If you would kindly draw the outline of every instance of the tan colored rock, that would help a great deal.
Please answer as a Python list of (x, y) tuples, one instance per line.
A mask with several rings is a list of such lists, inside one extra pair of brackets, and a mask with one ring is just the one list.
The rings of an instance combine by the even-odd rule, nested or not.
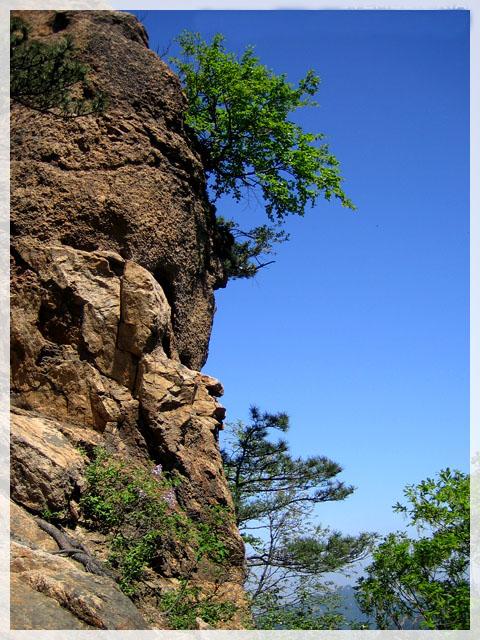
[[(23, 261), (37, 274), (41, 282), (50, 293), (49, 301), (43, 300), (43, 314), (46, 319), (44, 326), (48, 338), (55, 342), (77, 339), (88, 352), (101, 373), (110, 375), (115, 353), (118, 326), (120, 322), (120, 280), (111, 270), (107, 259), (96, 254), (64, 247), (45, 245), (30, 239), (17, 239), (13, 244), (15, 250)], [(59, 299), (64, 305), (69, 303), (81, 317), (71, 319), (78, 320), (78, 335), (73, 334), (74, 322), (68, 327), (57, 312)], [(65, 335), (67, 327), (71, 331)]]
[[(79, 428), (79, 426), (71, 423), (63, 422), (58, 422), (57, 425), (59, 430), (69, 441), (75, 448), (84, 450), (93, 451), (95, 447), (101, 446), (104, 441), (100, 433), (95, 432), (88, 428)], [(12, 411), (19, 412), (15, 407)]]
[(205, 622), (202, 618), (197, 616), (195, 619), (195, 628), (198, 630), (209, 630), (213, 628)]
[(184, 129), (183, 116), (185, 101), (178, 78), (146, 45), (147, 39), (144, 29), (134, 17), (125, 13), (76, 11), (63, 12), (62, 30), (56, 32), (54, 11), (25, 11), (20, 13), (31, 26), (31, 38), (40, 37), (49, 42), (65, 35), (72, 36), (82, 60), (91, 65), (90, 81), (109, 95), (110, 103), (105, 113), (81, 118), (59, 119), (12, 102), (11, 124), (12, 234), (20, 237), (34, 236), (42, 241), (87, 250), (113, 251), (147, 269), (163, 288), (172, 307), (175, 339), (180, 359), (185, 365), (199, 369), (206, 360), (214, 306), (213, 289), (226, 283), (221, 266), (215, 255), (214, 220), (206, 198), (202, 163)]
[(30, 509), (37, 511), (48, 509), (55, 511), (66, 509), (71, 498), (75, 493), (80, 491), (84, 483), (82, 474), (84, 465), (84, 461), (81, 455), (60, 432), (53, 421), (34, 416), (13, 414), (11, 422), (11, 495), (14, 500)]
[[(125, 596), (111, 579), (87, 573), (74, 561), (12, 541), (11, 569), (14, 579), (12, 583), (12, 602), (16, 610), (17, 625), (22, 619), (27, 619), (32, 628), (38, 629), (79, 628), (91, 628), (116, 630), (139, 629), (148, 629), (147, 625), (133, 603)], [(33, 609), (43, 603), (47, 603), (50, 615), (41, 617), (35, 622), (33, 618)], [(29, 605), (27, 598), (31, 590), (49, 598), (38, 603), (35, 600)], [(54, 617), (55, 609), (52, 600), (62, 607), (63, 614), (58, 618)], [(74, 620), (65, 615), (65, 611), (70, 613)], [(88, 627), (80, 626), (79, 621)]]
[[(110, 94), (110, 106), (104, 114), (63, 120), (12, 103), (12, 260), (11, 264), (12, 390), (12, 498), (31, 510), (64, 510), (66, 527), (104, 562), (109, 554), (108, 533), (90, 530), (81, 507), (86, 459), (75, 447), (83, 447), (90, 455), (98, 445), (134, 468), (159, 464), (181, 476), (176, 492), (179, 505), (195, 520), (205, 520), (211, 506), (232, 506), (217, 442), (225, 412), (217, 399), (224, 391), (219, 381), (197, 371), (206, 359), (214, 306), (213, 289), (224, 284), (222, 269), (215, 255), (214, 218), (206, 198), (202, 164), (183, 126), (184, 99), (177, 77), (147, 48), (144, 28), (129, 14), (110, 12), (61, 12), (61, 19), (52, 11), (28, 11), (21, 14), (31, 25), (30, 37), (52, 40), (71, 35), (82, 59), (91, 65), (90, 82)], [(14, 619), (19, 628), (146, 628), (133, 606), (110, 580), (86, 574), (76, 561), (52, 555), (52, 541), (41, 532), (25, 510), (12, 508), (13, 565), (15, 582)], [(169, 547), (146, 571), (146, 582), (139, 585), (138, 608), (156, 629), (168, 624), (165, 614), (157, 610), (157, 594), (187, 575), (207, 593), (217, 587), (207, 560), (197, 567), (194, 549), (187, 544)], [(243, 604), (243, 545), (235, 525), (229, 521), (223, 532), (232, 554), (222, 593), (224, 598)], [(224, 627), (242, 626), (239, 616)]]
[(93, 627), (84, 623), (77, 617), (61, 606), (58, 601), (36, 590), (17, 576), (12, 574), (10, 581), (10, 629), (15, 630), (55, 630), (60, 629), (77, 630), (93, 629)]
[[(15, 241), (12, 292), (12, 391), (21, 395), (22, 406), (46, 413), (50, 416), (89, 426), (103, 432), (108, 423), (131, 424), (138, 419), (138, 405), (129, 391), (134, 387), (141, 348), (147, 349), (164, 340), (163, 331), (171, 333), (169, 306), (159, 285), (143, 268), (129, 263), (127, 269), (121, 258), (110, 252), (90, 253), (69, 248), (41, 244), (37, 240), (29, 238)], [(125, 287), (119, 269), (125, 269), (127, 274)], [(139, 289), (135, 290), (133, 275), (139, 279)], [(116, 273), (109, 268), (114, 262), (117, 266)], [(126, 291), (122, 301), (121, 291)], [(131, 348), (131, 353), (121, 348)], [(121, 307), (124, 320), (120, 316)]]
[[(187, 479), (178, 489), (179, 496), (192, 512), (201, 515), (206, 506), (218, 504), (232, 507), (232, 501), (223, 472), (220, 454), (217, 443), (217, 435), (222, 426), (223, 408), (209, 392), (205, 384), (218, 389), (213, 378), (207, 377), (165, 357), (159, 349), (141, 359), (139, 370), (137, 394), (147, 427), (159, 459), (167, 459), (173, 467), (179, 469)], [(232, 531), (232, 536), (244, 550), (237, 533)]]
[(26, 271), (12, 260), (11, 269), (12, 282), (16, 284), (11, 287), (10, 298), (10, 341), (11, 347), (10, 356), (12, 376), (12, 385), (19, 393), (39, 385), (35, 377), (35, 361), (46, 343), (37, 326), (42, 300), (42, 290), (36, 274), (30, 271)]
[(121, 302), (122, 313), (118, 339), (118, 347), (139, 357), (157, 345), (159, 338), (165, 335), (168, 331), (171, 318), (171, 310), (164, 293), (160, 286), (150, 273), (132, 261), (127, 261), (122, 279)]
[(38, 527), (33, 517), (15, 502), (10, 501), (10, 534), (12, 539), (34, 549), (41, 548), (42, 550), (50, 552), (58, 550), (58, 546), (52, 537)]
[[(233, 506), (223, 473), (217, 438), (225, 411), (215, 398), (223, 392), (221, 384), (213, 378), (190, 369), (165, 355), (163, 340), (170, 329), (168, 303), (158, 283), (141, 267), (105, 252), (100, 255), (68, 248), (41, 244), (35, 239), (27, 238), (15, 242), (14, 261), (16, 277), (13, 281), (13, 317), (25, 319), (17, 331), (20, 345), (30, 345), (31, 335), (35, 339), (28, 351), (19, 349), (12, 374), (15, 404), (56, 419), (56, 429), (77, 443), (72, 434), (75, 425), (83, 432), (90, 427), (103, 436), (96, 444), (112, 447), (117, 453), (140, 462), (146, 461), (149, 455), (180, 472), (184, 479), (178, 491), (179, 498), (188, 512), (201, 519), (207, 507), (219, 504)], [(85, 318), (101, 318), (94, 305), (100, 305), (113, 320), (105, 322), (105, 333), (111, 345), (113, 333), (117, 335), (114, 348), (101, 346), (103, 332), (100, 326), (94, 332), (99, 346), (91, 351), (92, 338), (87, 345)], [(243, 546), (236, 530), (231, 529), (232, 542), (240, 573), (243, 554)], [(171, 576), (184, 561), (173, 554), (162, 565), (162, 570)], [(132, 357), (126, 361), (127, 376), (117, 368), (120, 356)], [(17, 291), (27, 292), (30, 285), (35, 292), (34, 306), (27, 296), (20, 296)], [(69, 513), (77, 520), (79, 515), (69, 502)]]
[(148, 629), (147, 625), (131, 601), (123, 595), (112, 580), (86, 573), (82, 565), (73, 560), (54, 555), (58, 548), (54, 539), (39, 527), (32, 516), (12, 501), (10, 508), (12, 546), (11, 557), (11, 628), (16, 629), (128, 629)]
[(127, 387), (129, 390), (133, 390), (136, 380), (139, 358), (131, 353), (117, 349), (115, 353), (115, 358), (112, 369), (112, 377), (122, 385)]

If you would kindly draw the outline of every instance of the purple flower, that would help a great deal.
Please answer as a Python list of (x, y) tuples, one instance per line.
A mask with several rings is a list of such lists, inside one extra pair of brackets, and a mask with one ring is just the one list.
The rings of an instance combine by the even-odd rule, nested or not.
[(162, 496), (165, 501), (168, 505), (169, 507), (173, 508), (176, 506), (177, 502), (175, 493), (174, 488), (170, 489)]
[(152, 475), (159, 477), (162, 473), (162, 466), (159, 462), (152, 470)]

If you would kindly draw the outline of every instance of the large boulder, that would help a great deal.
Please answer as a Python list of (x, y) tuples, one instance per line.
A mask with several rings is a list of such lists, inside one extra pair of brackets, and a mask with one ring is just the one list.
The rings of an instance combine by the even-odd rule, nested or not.
[(59, 549), (53, 538), (40, 528), (33, 517), (12, 501), (10, 510), (11, 536), (11, 629), (49, 629), (109, 629), (114, 630), (145, 629), (149, 627), (135, 606), (120, 590), (114, 581), (107, 577), (85, 573), (83, 566), (74, 560), (54, 554)]
[[(105, 447), (114, 455), (122, 457), (131, 466), (161, 464), (166, 471), (175, 471), (182, 480), (176, 491), (179, 504), (193, 519), (202, 520), (213, 506), (232, 507), (232, 501), (223, 472), (217, 437), (226, 411), (217, 401), (223, 392), (222, 385), (213, 378), (184, 366), (177, 357), (169, 303), (160, 284), (141, 266), (112, 252), (80, 250), (61, 245), (50, 245), (33, 238), (15, 238), (12, 244), (12, 447), (11, 464), (12, 499), (33, 512), (59, 514), (75, 527), (81, 515), (78, 508), (86, 483), (84, 450), (93, 453), (95, 446)], [(14, 601), (21, 609), (15, 614), (16, 624), (30, 629), (36, 616), (27, 610), (29, 588), (37, 592), (31, 603), (40, 608), (44, 601), (46, 616), (54, 615), (58, 603), (63, 609), (59, 620), (66, 625), (69, 614), (77, 615), (84, 603), (64, 611), (72, 579), (68, 565), (56, 564), (57, 573), (41, 583), (42, 563), (47, 574), (52, 566), (48, 555), (16, 548), (15, 554), (29, 565), (28, 577), (17, 590)], [(166, 582), (194, 573), (197, 586), (209, 590), (211, 578), (204, 566), (197, 569), (187, 546), (168, 551), (148, 578), (153, 589), (163, 588)], [(224, 531), (232, 562), (222, 588), (225, 598), (243, 602), (243, 543), (233, 522)], [(166, 621), (144, 593), (138, 603), (154, 626), (162, 627)], [(114, 625), (92, 615), (78, 618), (78, 625)], [(108, 557), (108, 542), (105, 538), (98, 547), (101, 554)], [(61, 576), (68, 567), (68, 577)]]

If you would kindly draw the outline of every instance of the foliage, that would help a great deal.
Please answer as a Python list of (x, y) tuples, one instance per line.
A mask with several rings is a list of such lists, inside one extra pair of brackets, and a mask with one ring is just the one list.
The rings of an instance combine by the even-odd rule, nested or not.
[(56, 40), (50, 44), (35, 40), (30, 40), (29, 35), (30, 28), (20, 17), (12, 16), (10, 24), (10, 94), (12, 99), (33, 109), (65, 117), (75, 117), (103, 111), (108, 103), (104, 93), (94, 90), (87, 78), (89, 67), (78, 60), (76, 50), (71, 37), (68, 35)]
[[(237, 202), (249, 193), (261, 195), (269, 221), (276, 225), (282, 224), (288, 214), (304, 215), (307, 206), (314, 206), (320, 197), (330, 200), (332, 196), (339, 199), (343, 206), (355, 208), (341, 187), (342, 180), (338, 161), (323, 141), (325, 135), (306, 132), (289, 117), (299, 108), (317, 105), (313, 98), (319, 86), (319, 79), (311, 69), (296, 86), (288, 82), (285, 75), (277, 75), (260, 63), (250, 46), (239, 57), (225, 50), (223, 35), (217, 33), (209, 44), (197, 33), (184, 32), (176, 39), (181, 49), (181, 57), (170, 58), (180, 76), (187, 98), (186, 123), (195, 134), (209, 180), (213, 201), (229, 193)], [(248, 257), (257, 258), (261, 251), (271, 253), (273, 242), (283, 241), (287, 238), (270, 226), (267, 235), (263, 226), (246, 233), (247, 241), (241, 245), (233, 244), (231, 264), (227, 265), (230, 277), (249, 277), (266, 263), (258, 261), (248, 262)], [(240, 258), (238, 270), (235, 258)]]
[(294, 597), (289, 598), (288, 602), (282, 601), (279, 607), (277, 592), (268, 591), (262, 595), (256, 605), (258, 612), (255, 617), (256, 629), (313, 630), (335, 630), (341, 628), (345, 618), (339, 610), (342, 602), (335, 589), (330, 585), (324, 583), (302, 580), (295, 586)]
[(65, 522), (68, 518), (67, 512), (64, 510), (59, 510), (53, 511), (48, 507), (42, 510), (41, 516), (45, 521), (50, 522)]
[(216, 601), (212, 595), (207, 596), (202, 592), (198, 586), (191, 586), (187, 580), (182, 580), (179, 588), (175, 590), (170, 590), (163, 593), (160, 600), (160, 606), (163, 611), (168, 612), (169, 624), (175, 629), (190, 629), (195, 628), (196, 618), (200, 618), (209, 625), (213, 625), (230, 620), (235, 613), (237, 609), (236, 605), (230, 601)]
[(157, 477), (143, 469), (128, 470), (124, 462), (110, 458), (104, 449), (96, 449), (95, 457), (86, 470), (88, 489), (81, 501), (81, 507), (89, 525), (111, 535), (111, 547), (110, 562), (121, 574), (120, 586), (125, 593), (132, 596), (135, 592), (135, 582), (141, 578), (145, 566), (153, 561), (157, 553), (161, 552), (162, 545), (168, 544), (171, 539), (185, 537), (182, 527), (181, 516), (169, 506), (167, 499), (174, 488), (175, 482), (167, 477)]
[(246, 231), (241, 230), (238, 224), (232, 220), (227, 220), (220, 216), (216, 217), (216, 230), (217, 234), (216, 251), (222, 262), (227, 278), (250, 278), (256, 275), (259, 269), (271, 264), (274, 260), (266, 261), (260, 257), (273, 254), (273, 243), (278, 243), (288, 240), (288, 235), (282, 230), (278, 230), (267, 225), (262, 225)]
[[(147, 566), (155, 565), (166, 553), (187, 547), (193, 550), (192, 574), (201, 562), (207, 561), (218, 567), (228, 563), (229, 551), (223, 539), (223, 531), (229, 514), (219, 506), (205, 513), (205, 522), (193, 521), (180, 506), (176, 497), (176, 489), (179, 485), (180, 477), (164, 472), (160, 464), (152, 465), (151, 471), (141, 468), (129, 469), (123, 461), (112, 458), (103, 448), (97, 448), (93, 459), (86, 469), (88, 488), (81, 500), (81, 506), (88, 525), (110, 535), (110, 552), (109, 562), (120, 572), (120, 586), (127, 595), (134, 596)], [(160, 602), (172, 607), (173, 624), (186, 624), (192, 621), (187, 612), (202, 611), (212, 619), (217, 616), (219, 620), (233, 612), (233, 604), (211, 600), (204, 604), (199, 588), (190, 585), (188, 576), (182, 589), (161, 595)]]
[(237, 523), (240, 527), (244, 526), (250, 521), (260, 519), (293, 504), (308, 503), (317, 503), (325, 501), (343, 499), (353, 492), (353, 487), (345, 486), (343, 482), (334, 479), (342, 470), (338, 464), (325, 457), (314, 456), (306, 459), (292, 458), (288, 451), (288, 445), (285, 439), (274, 442), (267, 440), (270, 431), (288, 432), (289, 426), (289, 417), (284, 413), (273, 414), (261, 411), (253, 405), (250, 409), (251, 424), (245, 424), (240, 421), (229, 426), (231, 436), (227, 448), (222, 451), (225, 471), (230, 485), (235, 506)]
[(360, 578), (357, 588), (357, 599), (361, 608), (365, 613), (374, 614), (379, 628), (395, 627), (401, 629), (407, 619), (418, 618), (423, 629), (469, 629), (469, 580), (468, 576), (469, 560), (469, 475), (447, 469), (441, 471), (435, 479), (430, 478), (415, 485), (407, 486), (404, 492), (409, 504), (405, 506), (397, 503), (393, 509), (404, 514), (410, 518), (409, 526), (415, 527), (422, 536), (411, 539), (405, 532), (387, 535), (373, 552), (373, 562), (367, 569), (367, 578)]
[[(328, 501), (345, 499), (354, 489), (335, 478), (342, 470), (338, 464), (325, 457), (315, 456), (304, 459), (291, 457), (285, 440), (272, 441), (267, 438), (271, 432), (285, 433), (289, 427), (288, 416), (283, 413), (273, 414), (260, 412), (255, 406), (250, 411), (250, 425), (239, 422), (230, 426), (230, 437), (223, 451), (224, 467), (234, 501), (238, 526), (247, 545), (247, 563), (248, 573), (246, 585), (250, 595), (254, 617), (258, 625), (272, 624), (283, 625), (288, 618), (290, 623), (300, 624), (300, 610), (304, 615), (304, 623), (316, 626), (294, 628), (327, 628), (338, 621), (338, 613), (331, 609), (332, 593), (318, 578), (324, 573), (342, 570), (368, 554), (372, 541), (372, 535), (365, 533), (358, 536), (347, 536), (312, 523), (312, 512), (316, 505)], [(320, 594), (328, 606), (323, 616), (306, 615), (309, 607), (317, 604)]]
[(313, 204), (321, 193), (328, 199), (335, 195), (345, 206), (352, 206), (342, 190), (337, 160), (330, 154), (326, 145), (314, 146), (324, 135), (304, 133), (300, 126), (286, 118), (299, 107), (317, 104), (311, 99), (319, 86), (319, 78), (310, 70), (296, 88), (287, 82), (284, 75), (277, 76), (259, 62), (250, 46), (239, 59), (225, 50), (222, 34), (215, 35), (210, 45), (198, 35), (185, 31), (178, 39), (184, 59), (173, 58), (185, 88), (188, 104), (186, 122), (197, 134), (207, 170), (213, 173), (212, 189), (215, 196), (231, 193), (237, 200), (242, 198), (242, 189), (259, 186), (264, 197), (267, 215), (271, 219), (281, 219), (289, 213), (303, 215), (307, 204)]

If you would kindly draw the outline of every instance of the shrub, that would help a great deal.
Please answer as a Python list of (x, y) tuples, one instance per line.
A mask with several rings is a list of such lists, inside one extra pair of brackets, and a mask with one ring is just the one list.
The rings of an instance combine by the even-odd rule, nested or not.
[(177, 474), (164, 472), (160, 464), (151, 463), (150, 471), (144, 468), (130, 469), (124, 461), (111, 457), (104, 448), (96, 448), (93, 459), (86, 469), (87, 489), (80, 503), (88, 526), (100, 530), (109, 536), (110, 548), (109, 562), (120, 574), (119, 585), (127, 596), (135, 596), (147, 566), (153, 566), (174, 549), (187, 549), (191, 551), (190, 566), (181, 588), (161, 594), (159, 600), (161, 608), (171, 608), (172, 626), (194, 624), (196, 615), (217, 622), (234, 612), (234, 603), (217, 602), (214, 598), (204, 596), (198, 588), (190, 585), (190, 579), (201, 563), (209, 563), (212, 567), (212, 574), (222, 575), (228, 566), (229, 551), (224, 539), (224, 529), (228, 518), (232, 517), (223, 507), (217, 507), (206, 510), (203, 521), (194, 521), (177, 501), (176, 490), (182, 480)]

